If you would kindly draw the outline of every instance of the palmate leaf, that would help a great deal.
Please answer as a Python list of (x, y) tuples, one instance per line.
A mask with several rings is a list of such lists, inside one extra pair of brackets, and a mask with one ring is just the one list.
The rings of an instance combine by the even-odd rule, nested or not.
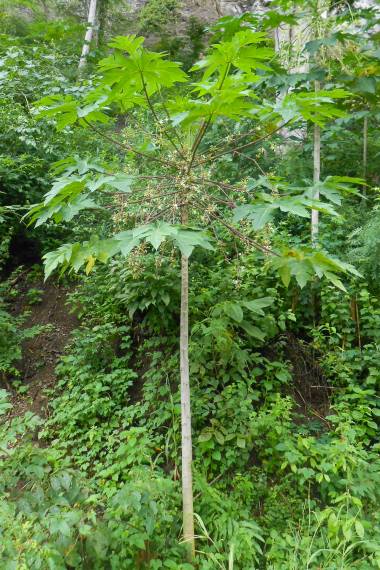
[(248, 204), (237, 207), (234, 211), (234, 221), (239, 221), (246, 218), (252, 222), (252, 226), (255, 231), (262, 229), (268, 223), (272, 220), (274, 214), (278, 207), (272, 203), (267, 203), (263, 204), (252, 205)]
[(175, 246), (179, 248), (182, 254), (188, 257), (192, 254), (194, 248), (198, 246), (208, 250), (213, 250), (210, 239), (205, 232), (197, 229), (187, 229), (180, 226), (171, 225), (162, 221), (156, 223), (138, 227), (132, 230), (118, 234), (114, 237), (122, 242), (121, 249), (122, 253), (126, 255), (143, 239), (149, 243), (157, 250), (164, 241), (168, 240), (173, 242)]
[(257, 69), (262, 69), (266, 70), (271, 69), (262, 62), (267, 61), (274, 55), (274, 50), (267, 47), (259, 47), (256, 45), (268, 41), (266, 33), (260, 32), (255, 32), (250, 29), (238, 31), (229, 41), (224, 41), (213, 45), (210, 54), (195, 64), (192, 69), (193, 71), (204, 70), (204, 79), (207, 79), (216, 72), (221, 75), (225, 72), (226, 67), (230, 65), (239, 70), (246, 72), (250, 72)]
[(189, 258), (195, 248), (197, 246), (210, 251), (213, 251), (214, 249), (206, 232), (199, 230), (187, 230), (179, 227), (175, 236), (173, 236), (173, 240), (175, 244), (180, 250), (183, 255)]
[[(365, 184), (364, 180), (360, 178), (335, 176), (329, 176), (324, 180), (307, 188), (305, 192), (305, 195), (312, 199), (317, 192), (329, 201), (336, 205), (341, 205), (342, 200), (341, 197), (345, 194), (360, 195), (360, 193), (356, 186)], [(316, 209), (319, 209), (315, 206), (312, 206)]]
[(78, 196), (85, 189), (86, 183), (86, 179), (81, 177), (73, 176), (68, 177), (64, 176), (55, 180), (53, 184), (51, 189), (45, 194), (43, 202), (45, 206), (49, 204), (56, 198), (59, 196), (61, 200), (68, 198), (74, 198)]
[(115, 48), (118, 50), (123, 51), (131, 55), (136, 55), (134, 54), (139, 53), (145, 40), (145, 38), (141, 36), (137, 36), (133, 34), (126, 36), (119, 36), (115, 38), (108, 44), (111, 48)]
[(109, 187), (123, 193), (131, 193), (133, 184), (136, 180), (135, 176), (122, 173), (118, 173), (114, 175), (103, 176), (96, 178), (91, 182), (87, 183), (87, 187), (92, 191), (94, 191), (104, 186)]
[(232, 81), (220, 90), (215, 89), (216, 82), (212, 82), (212, 87), (206, 84), (196, 84), (194, 89), (202, 95), (208, 95), (211, 97), (204, 97), (197, 99), (184, 98), (169, 102), (168, 107), (171, 113), (171, 117), (173, 126), (180, 125), (184, 127), (191, 125), (199, 119), (208, 119), (214, 122), (221, 117), (226, 117), (235, 120), (244, 117), (250, 118), (252, 114), (253, 102), (257, 98), (253, 91), (240, 83), (235, 87)]
[(85, 97), (82, 102), (69, 95), (52, 95), (44, 98), (35, 103), (36, 113), (37, 118), (51, 118), (55, 119), (58, 130), (63, 130), (64, 128), (77, 122), (83, 126), (87, 126), (85, 121), (92, 121), (97, 122), (106, 123), (111, 119), (101, 110), (106, 108), (108, 97), (104, 95), (100, 97), (95, 101), (88, 105)]
[[(36, 228), (41, 225), (51, 218), (58, 222), (67, 218), (70, 219), (81, 210), (87, 207), (93, 207), (96, 205), (91, 201), (87, 201), (87, 195), (83, 194), (86, 184), (86, 180), (76, 176), (58, 178), (54, 183), (50, 191), (46, 193), (42, 203), (32, 206), (28, 212), (24, 217), (28, 222), (29, 225), (35, 223)], [(67, 207), (70, 204), (74, 205), (71, 211), (71, 217)]]
[(277, 101), (275, 105), (268, 105), (266, 115), (264, 110), (259, 112), (264, 116), (269, 117), (278, 115), (285, 122), (289, 122), (296, 121), (301, 119), (315, 123), (320, 126), (323, 127), (327, 121), (338, 118), (346, 117), (347, 113), (336, 105), (335, 100), (344, 99), (351, 95), (348, 91), (341, 89), (334, 89), (329, 91), (325, 90), (307, 92), (289, 93)]
[(43, 257), (45, 270), (45, 279), (47, 279), (56, 268), (61, 265), (61, 274), (71, 267), (74, 271), (78, 271), (82, 266), (86, 264), (88, 273), (92, 270), (96, 259), (104, 263), (111, 257), (120, 251), (120, 245), (117, 240), (111, 239), (100, 240), (97, 236), (93, 236), (89, 241), (82, 243), (65, 244), (61, 246), (56, 250), (48, 253)]
[(97, 204), (85, 195), (81, 196), (78, 196), (67, 202), (62, 202), (52, 201), (46, 206), (42, 204), (37, 205), (31, 208), (27, 215), (30, 219), (30, 224), (35, 223), (36, 228), (42, 225), (48, 220), (52, 218), (56, 224), (63, 221), (67, 222), (72, 220), (79, 212), (89, 209), (100, 208)]
[[(56, 179), (51, 188), (45, 195), (42, 203), (33, 206), (24, 217), (30, 225), (34, 223), (37, 228), (51, 218), (57, 223), (64, 221), (71, 221), (73, 217), (83, 210), (87, 209), (100, 208), (89, 195), (99, 190), (109, 190), (126, 193), (131, 192), (135, 177), (124, 173), (117, 173), (113, 175), (105, 175), (97, 165), (91, 165), (85, 161), (72, 163), (72, 161), (61, 162), (58, 166), (59, 171), (65, 167), (64, 175)], [(86, 173), (82, 176), (74, 175), (75, 171)]]
[(69, 263), (72, 256), (73, 248), (76, 244), (63, 244), (56, 250), (48, 253), (43, 256), (45, 272), (45, 280), (49, 277), (55, 269), (61, 265), (65, 268)]
[(306, 218), (309, 217), (311, 209), (316, 209), (324, 213), (334, 216), (338, 216), (338, 214), (330, 204), (322, 202), (318, 200), (311, 200), (306, 192), (297, 196), (282, 197), (278, 198), (268, 194), (262, 193), (256, 201), (252, 204), (246, 204), (239, 206), (234, 209), (233, 221), (239, 221), (243, 219), (251, 220), (254, 231), (258, 231), (265, 227), (266, 224), (272, 221), (274, 215), (278, 210), (282, 212)]
[[(103, 75), (101, 86), (111, 86), (114, 93), (123, 93), (124, 97), (135, 94), (140, 94), (146, 89), (149, 96), (164, 88), (169, 88), (178, 83), (185, 82), (188, 78), (179, 63), (165, 59), (165, 54), (149, 51), (143, 48), (144, 38), (133, 36), (122, 36), (114, 39), (109, 45), (117, 51), (100, 62), (99, 68)], [(127, 56), (122, 52), (127, 52)], [(143, 103), (144, 99), (139, 102)]]
[(57, 212), (54, 217), (54, 222), (58, 223), (62, 221), (67, 222), (71, 221), (78, 213), (84, 210), (93, 209), (98, 209), (101, 207), (95, 203), (92, 199), (87, 196), (79, 196), (68, 203)]
[(329, 256), (325, 252), (309, 248), (301, 249), (288, 249), (283, 251), (281, 255), (271, 260), (271, 266), (275, 268), (278, 272), (284, 285), (288, 286), (292, 277), (296, 279), (298, 285), (302, 288), (316, 276), (319, 278), (325, 278), (343, 291), (345, 291), (345, 287), (339, 277), (338, 274), (351, 275), (361, 277), (360, 273), (350, 264), (342, 262)]
[(61, 175), (69, 176), (75, 172), (81, 176), (91, 171), (103, 173), (105, 171), (103, 167), (99, 164), (95, 162), (91, 162), (76, 155), (72, 156), (69, 156), (52, 164), (51, 172), (56, 176)]
[(88, 241), (83, 243), (65, 244), (56, 250), (44, 255), (45, 275), (45, 280), (58, 266), (62, 266), (61, 273), (71, 268), (76, 272), (85, 265), (86, 273), (91, 272), (97, 261), (104, 263), (117, 254), (126, 256), (143, 241), (149, 242), (157, 250), (165, 240), (171, 241), (174, 246), (179, 248), (182, 254), (189, 257), (196, 246), (208, 250), (213, 250), (210, 239), (206, 233), (200, 230), (184, 228), (180, 226), (171, 225), (164, 222), (157, 223), (144, 225), (119, 233), (108, 239), (100, 239), (95, 235)]

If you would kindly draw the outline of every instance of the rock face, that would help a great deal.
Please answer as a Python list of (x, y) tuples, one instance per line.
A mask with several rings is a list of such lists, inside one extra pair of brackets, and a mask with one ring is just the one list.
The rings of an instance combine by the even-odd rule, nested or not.
[[(238, 15), (252, 9), (257, 2), (250, 0), (182, 0), (181, 5), (181, 10), (186, 14), (190, 14), (200, 18), (200, 19), (205, 18), (208, 20), (212, 20), (225, 15)], [(150, 0), (131, 0), (130, 4), (133, 11), (137, 12)]]
[(215, 4), (219, 5), (218, 7), (221, 15), (238, 15), (247, 11), (251, 10), (254, 6), (255, 3), (251, 1), (246, 1), (242, 0), (238, 1), (224, 0), (216, 0)]

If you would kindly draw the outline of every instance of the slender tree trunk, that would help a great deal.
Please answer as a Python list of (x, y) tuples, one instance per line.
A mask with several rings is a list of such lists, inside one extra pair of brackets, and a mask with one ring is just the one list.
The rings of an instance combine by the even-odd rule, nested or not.
[(93, 38), (94, 30), (96, 19), (96, 14), (97, 0), (90, 0), (90, 3), (88, 17), (88, 24), (87, 28), (84, 42), (78, 68), (80, 72), (84, 68), (86, 64), (87, 58), (90, 48), (90, 44)]
[(182, 254), (181, 267), (181, 302), (180, 325), (180, 365), (181, 387), (181, 413), (182, 435), (182, 484), (183, 506), (183, 533), (187, 548), (187, 557), (189, 561), (193, 560), (195, 553), (194, 525), (193, 502), (192, 469), (192, 441), (191, 418), (190, 388), (189, 369), (189, 336), (188, 332), (189, 322), (189, 312), (188, 301), (189, 281), (188, 258)]
[[(363, 179), (366, 183), (367, 174), (368, 154), (368, 116), (364, 116), (363, 127), (363, 155), (362, 159), (363, 163)], [(366, 192), (366, 187), (367, 186), (363, 185), (363, 196), (365, 196)]]
[[(313, 179), (314, 185), (318, 184), (320, 180), (321, 168), (321, 130), (318, 124), (314, 124), (313, 158)], [(319, 210), (312, 210), (311, 215), (311, 237), (313, 248), (317, 245), (318, 241), (319, 227)], [(313, 199), (318, 200), (319, 198), (319, 190), (315, 189), (313, 196)], [(320, 89), (320, 85), (317, 80), (315, 83), (315, 91), (318, 91)]]

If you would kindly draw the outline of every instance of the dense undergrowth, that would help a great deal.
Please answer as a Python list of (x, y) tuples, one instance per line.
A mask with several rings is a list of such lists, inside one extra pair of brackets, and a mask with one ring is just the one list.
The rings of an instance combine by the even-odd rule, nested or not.
[[(380, 446), (379, 437), (380, 300), (377, 279), (378, 191), (376, 173), (378, 115), (370, 114), (366, 199), (351, 194), (340, 207), (341, 219), (321, 218), (320, 242), (341, 259), (355, 261), (363, 276), (346, 279), (344, 291), (316, 278), (301, 290), (295, 282), (285, 287), (263, 253), (233, 238), (222, 225), (213, 224), (214, 240), (224, 245), (213, 252), (196, 249), (190, 260), (190, 343), (197, 558), (193, 565), (184, 561), (181, 509), (181, 412), (178, 376), (178, 343), (180, 288), (179, 255), (167, 244), (156, 254), (148, 244), (141, 244), (128, 258), (116, 257), (105, 266), (97, 264), (90, 274), (64, 276), (72, 289), (66, 310), (78, 315), (80, 323), (56, 369), (57, 383), (49, 393), (49, 413), (41, 419), (31, 412), (14, 417), (10, 398), (22, 385), (20, 366), (23, 340), (39, 333), (39, 327), (25, 328), (25, 315), (14, 316), (19, 273), (64, 241), (82, 241), (92, 234), (103, 236), (122, 225), (123, 215), (111, 217), (106, 209), (84, 213), (58, 226), (50, 222), (42, 228), (26, 228), (20, 217), (27, 206), (39, 200), (51, 185), (50, 164), (71, 154), (124, 169), (124, 157), (113, 150), (108, 142), (69, 126), (57, 135), (48, 119), (37, 123), (30, 104), (45, 94), (86, 92), (95, 81), (91, 73), (80, 86), (75, 80), (76, 43), (51, 23), (47, 30), (26, 23), (20, 28), (11, 23), (1, 47), (2, 77), (0, 151), (0, 270), (3, 276), (0, 293), (0, 567), (9, 570), (85, 568), (89, 569), (278, 570), (380, 568)], [(249, 160), (237, 154), (221, 157), (214, 172), (216, 180), (262, 180), (263, 172), (290, 177), (295, 186), (311, 178), (311, 135), (300, 149), (296, 140), (285, 153), (280, 133), (249, 152)], [(324, 133), (325, 175), (362, 176), (361, 162), (351, 160), (361, 154), (361, 106), (353, 95), (351, 114), (328, 125)], [(270, 225), (254, 234), (262, 245), (304, 244), (309, 242), (308, 219), (278, 215)], [(144, 152), (150, 150), (136, 123), (151, 133), (153, 127), (145, 109), (131, 112), (131, 123), (115, 125), (127, 140), (137, 141)], [(225, 125), (215, 124), (204, 139), (211, 149), (216, 136), (229, 137)], [(196, 58), (205, 34), (192, 23), (193, 50), (186, 56)], [(29, 302), (40, 302), (31, 275)], [(147, 9), (144, 22), (149, 28), (152, 15)], [(72, 22), (61, 23), (68, 30), (77, 30)], [(268, 95), (273, 86), (267, 83), (261, 94)], [(235, 126), (237, 136), (248, 119)]]
[[(322, 293), (322, 325), (310, 327), (308, 347), (321, 370), (305, 369), (303, 379), (311, 387), (323, 378), (326, 384), (313, 390), (304, 385), (297, 394), (287, 351), (289, 336), (297, 333), (297, 319), (280, 297), (257, 325), (268, 333), (265, 343), (236, 334), (233, 319), (213, 317), (213, 297), (220, 304), (253, 289), (278, 295), (269, 278), (264, 282), (246, 258), (233, 265), (228, 276), (223, 261), (209, 269), (212, 280), (206, 292), (202, 285), (203, 270), (195, 271), (192, 286), (192, 331), (194, 432), (196, 437), (195, 486), (201, 568), (223, 567), (232, 555), (236, 568), (249, 568), (266, 563), (266, 568), (313, 568), (313, 559), (326, 568), (373, 568), (379, 556), (378, 514), (377, 509), (380, 469), (376, 440), (378, 411), (376, 393), (378, 354), (376, 343), (380, 311), (366, 289), (360, 289), (362, 316), (362, 349), (358, 348), (355, 324), (350, 315), (350, 296), (339, 300), (340, 311), (334, 313), (338, 299), (329, 286)], [(51, 402), (51, 414), (39, 429), (40, 447), (30, 439), (39, 421), (30, 415), (3, 424), (2, 444), (19, 441), (2, 460), (2, 555), (4, 562), (31, 567), (48, 563), (62, 569), (68, 565), (93, 568), (181, 567), (181, 532), (179, 473), (180, 420), (175, 311), (178, 292), (167, 272), (148, 255), (137, 271), (153, 275), (156, 287), (150, 287), (148, 300), (145, 280), (139, 280), (135, 269), (119, 263), (88, 278), (72, 296), (70, 305), (81, 313), (81, 327), (74, 334), (72, 344), (57, 369), (59, 381)], [(243, 265), (246, 271), (239, 278), (238, 294), (230, 289)], [(162, 312), (162, 291), (167, 297), (166, 312)], [(3, 392), (2, 410), (7, 411), (6, 396)], [(320, 393), (327, 391), (328, 407)], [(301, 339), (298, 358), (304, 357)], [(164, 258), (161, 263), (176, 263)]]

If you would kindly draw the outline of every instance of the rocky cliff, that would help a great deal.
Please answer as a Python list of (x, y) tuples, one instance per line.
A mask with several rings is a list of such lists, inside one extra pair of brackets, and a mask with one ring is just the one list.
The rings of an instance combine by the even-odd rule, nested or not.
[[(203, 20), (212, 20), (225, 15), (238, 15), (244, 13), (245, 11), (252, 10), (258, 5), (262, 5), (264, 2), (249, 0), (182, 0), (181, 5), (181, 10), (185, 16), (192, 15)], [(131, 0), (132, 10), (137, 12), (150, 0)]]

